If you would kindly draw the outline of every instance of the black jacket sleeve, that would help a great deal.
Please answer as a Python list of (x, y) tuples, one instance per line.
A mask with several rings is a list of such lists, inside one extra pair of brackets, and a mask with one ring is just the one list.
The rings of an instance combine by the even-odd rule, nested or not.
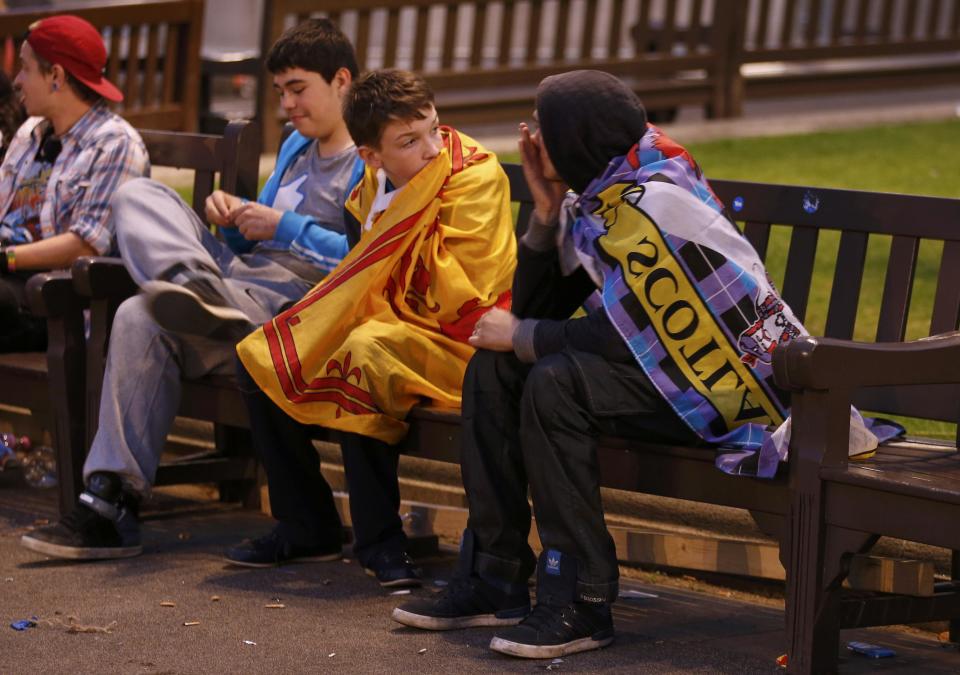
[(537, 359), (567, 348), (598, 354), (612, 361), (628, 362), (633, 358), (625, 343), (601, 307), (583, 317), (569, 318), (597, 288), (582, 266), (568, 276), (563, 276), (556, 248), (538, 250), (529, 246), (521, 239), (518, 248), (518, 263), (513, 286), (513, 312), (519, 319), (536, 319), (536, 326), (524, 321), (521, 331), (532, 331), (532, 347)]
[(519, 318), (542, 318), (563, 319), (569, 317), (586, 299), (597, 288), (582, 267), (569, 276), (563, 276), (556, 250), (538, 251), (530, 248), (521, 240), (518, 247), (518, 263), (514, 279), (512, 294), (512, 303), (513, 313)]

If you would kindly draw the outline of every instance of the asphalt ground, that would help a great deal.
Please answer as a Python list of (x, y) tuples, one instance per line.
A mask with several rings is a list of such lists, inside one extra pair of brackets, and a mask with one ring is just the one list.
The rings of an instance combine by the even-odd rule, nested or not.
[[(54, 492), (25, 487), (17, 472), (0, 473), (0, 673), (179, 673), (424, 672), (533, 672), (548, 669), (570, 672), (689, 673), (775, 673), (775, 658), (785, 651), (781, 608), (725, 597), (721, 588), (707, 593), (625, 580), (624, 590), (651, 594), (656, 597), (622, 598), (615, 606), (617, 640), (607, 649), (567, 657), (560, 663), (512, 659), (487, 649), (493, 629), (430, 633), (403, 627), (389, 619), (392, 608), (407, 598), (380, 588), (349, 556), (343, 561), (251, 570), (227, 566), (220, 557), (221, 550), (243, 537), (265, 533), (272, 525), (265, 515), (218, 503), (158, 495), (147, 505), (144, 555), (130, 560), (78, 563), (47, 559), (19, 546), (19, 536), (54, 517)], [(841, 672), (960, 673), (960, 652), (941, 645), (934, 634), (907, 630), (873, 629), (844, 632), (842, 641), (860, 639), (893, 648), (898, 656), (878, 662), (843, 652)], [(423, 561), (428, 584), (416, 594), (436, 593), (455, 568), (453, 555), (445, 554)], [(36, 616), (39, 625), (22, 632), (9, 628), (11, 622)]]

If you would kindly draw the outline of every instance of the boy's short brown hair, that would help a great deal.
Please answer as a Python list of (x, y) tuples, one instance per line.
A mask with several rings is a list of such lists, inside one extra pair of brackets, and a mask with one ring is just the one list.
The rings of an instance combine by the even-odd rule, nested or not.
[(354, 82), (345, 100), (343, 114), (348, 130), (356, 145), (378, 148), (385, 128), (391, 120), (425, 120), (424, 109), (434, 104), (434, 93), (423, 78), (411, 72), (397, 69), (384, 69), (367, 73)]
[(359, 72), (353, 46), (337, 25), (327, 18), (312, 18), (304, 21), (286, 30), (271, 47), (266, 58), (266, 67), (271, 74), (275, 75), (294, 68), (319, 73), (328, 84), (332, 82), (335, 75), (339, 69), (346, 68), (355, 79)]

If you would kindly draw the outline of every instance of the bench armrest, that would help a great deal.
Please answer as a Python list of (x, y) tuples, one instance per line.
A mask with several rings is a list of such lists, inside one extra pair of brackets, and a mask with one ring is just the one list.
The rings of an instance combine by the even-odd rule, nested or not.
[(114, 299), (119, 301), (136, 294), (138, 287), (132, 279), (120, 259), (113, 257), (82, 257), (73, 262), (72, 271), (73, 282), (77, 292), (84, 297), (100, 299), (105, 298)]
[(894, 385), (947, 384), (960, 383), (960, 332), (953, 332), (914, 341), (899, 343), (865, 343), (821, 337), (802, 337), (775, 349), (773, 361), (775, 380), (780, 387), (790, 391), (813, 390), (855, 389), (861, 387)]
[(87, 307), (87, 300), (78, 296), (74, 288), (71, 273), (65, 270), (44, 272), (33, 275), (28, 281), (26, 288), (27, 301), (31, 311), (34, 315), (50, 319), (55, 319), (65, 317), (74, 312), (79, 312)]

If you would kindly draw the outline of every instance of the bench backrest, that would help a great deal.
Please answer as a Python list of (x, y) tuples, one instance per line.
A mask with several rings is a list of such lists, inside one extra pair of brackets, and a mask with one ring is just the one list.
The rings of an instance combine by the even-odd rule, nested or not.
[[(102, 3), (96, 7), (86, 4), (64, 5), (49, 9), (11, 10), (0, 13), (0, 42), (13, 41), (18, 56), (20, 42), (31, 24), (40, 19), (56, 14), (70, 13), (84, 18), (100, 30), (107, 45), (108, 57), (106, 75), (125, 94), (125, 100), (113, 107), (134, 126), (177, 131), (192, 131), (196, 129), (199, 85), (199, 60), (203, 13), (203, 0), (151, 0), (146, 2)], [(15, 61), (13, 68), (14, 74), (20, 65)]]
[[(737, 20), (736, 0), (726, 0), (632, 4), (619, 0), (527, 0), (448, 2), (433, 0), (276, 0), (268, 4), (264, 20), (264, 51), (285, 29), (313, 15), (325, 15), (337, 23), (354, 44), (361, 70), (396, 66), (422, 73), (436, 93), (443, 118), (455, 124), (499, 118), (514, 119), (513, 110), (526, 115), (532, 108), (536, 86), (546, 75), (582, 68), (595, 68), (618, 75), (639, 91), (648, 105), (706, 104), (720, 112), (723, 105), (725, 71), (732, 23)], [(276, 111), (276, 98), (268, 86), (261, 86), (264, 111)], [(510, 106), (496, 105), (506, 88), (512, 89)]]
[(259, 125), (248, 121), (235, 121), (228, 124), (222, 136), (202, 134), (149, 130), (140, 130), (153, 167), (165, 167), (190, 170), (194, 173), (192, 204), (195, 211), (203, 218), (205, 200), (216, 186), (232, 194), (254, 200), (257, 194), (260, 149)]
[(841, 0), (797, 2), (793, 0), (753, 0), (754, 18), (746, 24), (741, 60), (745, 63), (908, 55), (955, 52), (960, 49), (960, 0), (941, 0), (927, 2), (887, 0), (851, 2)]
[[(711, 180), (713, 188), (738, 220), (745, 224), (745, 234), (767, 264), (768, 271), (780, 287), (784, 298), (813, 335), (883, 342), (901, 341), (957, 329), (960, 318), (960, 199)], [(960, 386), (865, 389), (854, 398), (863, 410), (953, 422), (958, 422)]]

